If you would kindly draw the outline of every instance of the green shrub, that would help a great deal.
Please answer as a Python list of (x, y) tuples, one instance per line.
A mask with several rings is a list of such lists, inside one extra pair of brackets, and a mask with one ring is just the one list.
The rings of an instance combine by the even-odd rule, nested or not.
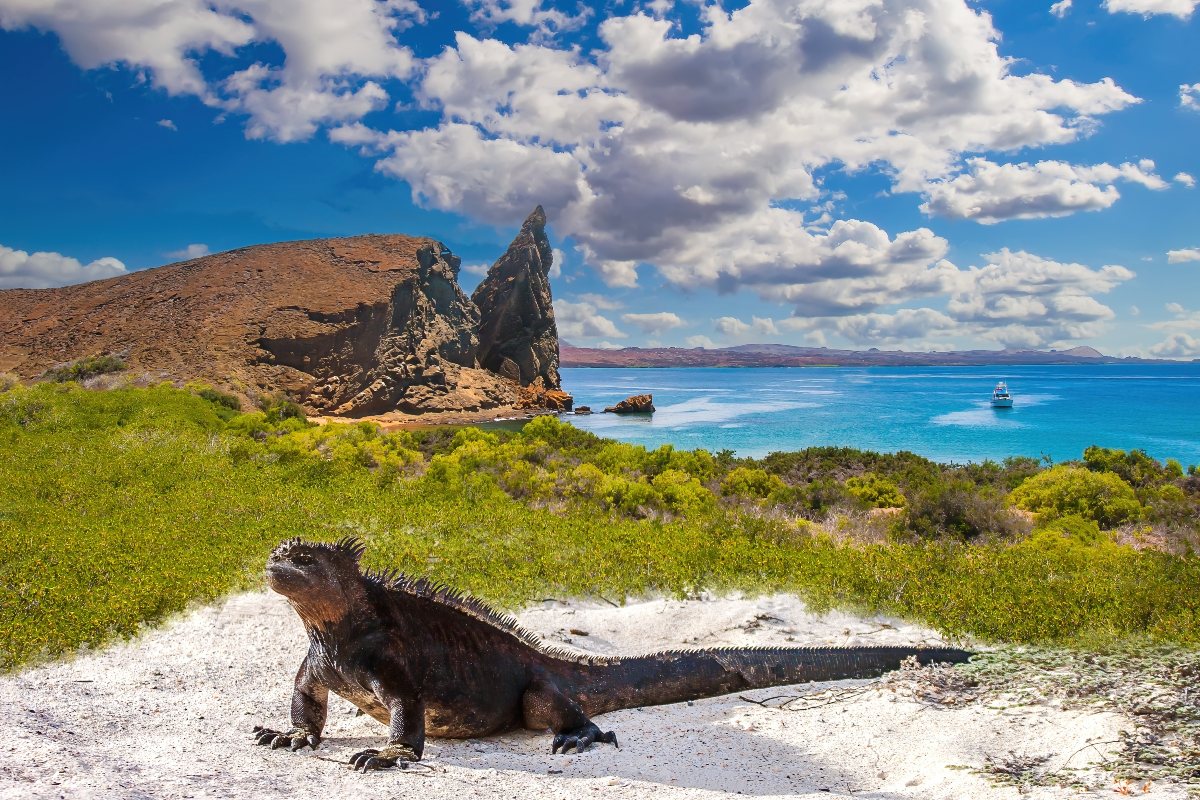
[(1010, 500), (1015, 506), (1038, 514), (1039, 518), (1048, 519), (1069, 515), (1078, 515), (1095, 521), (1103, 527), (1109, 528), (1142, 518), (1143, 509), (1132, 486), (1116, 474), (1109, 472), (1094, 472), (1089, 469), (1064, 465), (1059, 465), (1027, 479), (1011, 493)]
[(707, 511), (715, 506), (715, 497), (697, 478), (682, 470), (668, 469), (655, 476), (651, 482), (652, 487), (662, 496), (665, 508), (676, 513), (690, 513)]
[(206, 387), (200, 389), (197, 393), (199, 397), (214, 404), (232, 411), (237, 412), (241, 410), (241, 402), (239, 398), (232, 394), (219, 391), (210, 387)]
[(1180, 476), (1176, 471), (1178, 464), (1174, 467), (1162, 465), (1144, 451), (1137, 449), (1126, 451), (1096, 446), (1091, 446), (1085, 449), (1083, 456), (1083, 463), (1089, 470), (1115, 474), (1132, 486), (1138, 488), (1153, 486)]
[(765, 499), (774, 492), (786, 488), (784, 481), (776, 475), (771, 474), (762, 469), (743, 467), (737, 467), (729, 472), (721, 482), (721, 495), (728, 496), (755, 499)]
[(307, 416), (303, 408), (297, 403), (285, 397), (276, 395), (268, 395), (260, 399), (260, 407), (265, 416), (268, 423), (275, 424), (289, 419), (300, 420), (306, 420)]
[(928, 485), (908, 498), (907, 510), (903, 521), (906, 528), (921, 537), (934, 538), (945, 536), (967, 540), (987, 535), (996, 536), (1009, 536), (1015, 532), (1016, 525), (1001, 496), (990, 489), (978, 489), (970, 482), (963, 480), (949, 480)]
[(873, 473), (867, 473), (862, 476), (849, 478), (845, 483), (846, 490), (853, 496), (865, 504), (873, 508), (903, 508), (906, 502), (904, 496), (897, 485), (889, 480)]
[(1040, 548), (1059, 547), (1073, 548), (1082, 547), (1100, 547), (1113, 544), (1114, 540), (1111, 534), (1101, 530), (1099, 525), (1095, 520), (1076, 515), (1068, 515), (1053, 519), (1035, 528), (1028, 540), (1030, 547)]
[(82, 381), (96, 376), (124, 371), (128, 368), (124, 361), (116, 356), (106, 354), (86, 357), (62, 366), (57, 367), (47, 370), (43, 375), (43, 379), (55, 382)]

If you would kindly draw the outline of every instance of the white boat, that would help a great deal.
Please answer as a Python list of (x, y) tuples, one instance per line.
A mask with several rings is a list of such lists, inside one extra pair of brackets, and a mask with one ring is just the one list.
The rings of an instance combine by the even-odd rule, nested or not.
[(1009, 391), (1005, 381), (1000, 381), (996, 386), (993, 392), (991, 403), (993, 407), (1000, 408), (1011, 408), (1013, 405), (1013, 398)]

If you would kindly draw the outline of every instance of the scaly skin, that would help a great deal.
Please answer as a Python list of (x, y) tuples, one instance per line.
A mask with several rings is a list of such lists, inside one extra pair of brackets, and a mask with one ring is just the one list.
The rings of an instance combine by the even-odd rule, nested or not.
[(296, 675), (291, 710), (292, 728), (286, 732), (255, 727), (256, 743), (293, 750), (320, 745), (330, 690), (390, 728), (386, 747), (356, 752), (349, 762), (362, 772), (404, 765), (421, 758), (426, 734), (452, 738), (475, 738), (521, 727), (553, 732), (552, 752), (582, 751), (595, 742), (617, 744), (616, 735), (597, 728), (591, 716), (619, 709), (686, 701), (749, 689), (806, 682), (878, 676), (913, 656), (921, 663), (964, 663), (971, 654), (952, 648), (871, 647), (853, 648), (733, 648), (669, 651), (631, 658), (583, 656), (544, 645), (511, 618), (446, 587), (400, 575), (363, 572), (358, 565), (364, 546), (353, 538), (332, 545), (290, 540), (278, 546), (266, 563), (269, 586), (284, 595), (303, 621), (311, 645)]

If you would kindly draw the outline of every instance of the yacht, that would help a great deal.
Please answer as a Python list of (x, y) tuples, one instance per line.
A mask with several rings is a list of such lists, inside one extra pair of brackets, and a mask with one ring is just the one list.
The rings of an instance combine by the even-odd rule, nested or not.
[(996, 386), (993, 392), (991, 403), (993, 407), (1000, 408), (1011, 408), (1013, 405), (1013, 399), (1005, 382), (1001, 380)]

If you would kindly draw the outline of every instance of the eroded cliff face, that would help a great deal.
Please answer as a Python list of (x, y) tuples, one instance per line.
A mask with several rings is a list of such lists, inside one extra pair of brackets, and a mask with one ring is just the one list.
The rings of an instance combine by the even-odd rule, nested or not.
[(511, 388), (480, 374), (471, 384), (495, 384), (485, 396), (459, 395), (459, 382), (470, 377), (455, 367), (476, 371), (478, 311), (456, 282), (460, 260), (440, 243), (430, 242), (415, 252), (416, 269), (406, 272), (384, 297), (331, 315), (299, 308), (281, 310), (277, 315), (303, 315), (302, 325), (281, 324), (285, 337), (261, 336), (256, 343), (264, 352), (260, 362), (290, 368), (311, 377), (306, 405), (324, 413), (359, 415), (391, 411), (460, 410), (510, 402)]
[(480, 313), (478, 359), (482, 367), (528, 387), (540, 378), (546, 390), (560, 388), (558, 339), (549, 281), (549, 271), (552, 265), (552, 250), (545, 232), (546, 215), (539, 205), (525, 221), (520, 232), (503, 255), (496, 261), (471, 297)]

